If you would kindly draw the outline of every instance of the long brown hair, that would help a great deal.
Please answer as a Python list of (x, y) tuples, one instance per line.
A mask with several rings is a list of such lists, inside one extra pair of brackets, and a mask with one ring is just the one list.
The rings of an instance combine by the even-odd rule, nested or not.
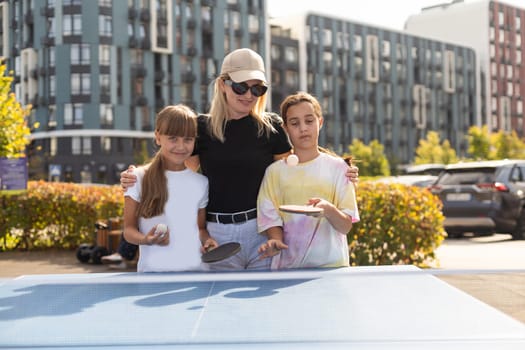
[[(137, 216), (140, 217), (148, 218), (162, 214), (168, 198), (167, 180), (165, 174), (164, 160), (159, 149), (154, 156), (151, 162), (145, 165), (146, 169), (142, 183), (141, 199), (137, 207)], [(163, 135), (186, 137), (197, 137), (197, 117), (195, 112), (188, 107), (182, 104), (164, 107), (156, 116), (155, 130), (158, 134)]]

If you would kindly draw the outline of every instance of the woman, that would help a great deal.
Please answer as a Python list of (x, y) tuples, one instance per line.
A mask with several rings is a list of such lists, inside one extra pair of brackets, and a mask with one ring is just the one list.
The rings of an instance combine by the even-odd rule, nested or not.
[[(243, 48), (232, 52), (224, 58), (219, 77), (215, 80), (213, 97), (209, 114), (199, 116), (198, 125), (198, 136), (194, 153), (187, 163), (190, 168), (196, 169), (200, 166), (202, 173), (209, 179), (209, 201), (207, 209), (207, 227), (210, 234), (219, 244), (234, 241), (241, 243), (241, 252), (225, 260), (210, 265), (210, 269), (231, 270), (256, 269), (270, 269), (270, 258), (260, 258), (258, 247), (266, 241), (266, 237), (258, 233), (256, 218), (257, 195), (266, 167), (275, 161), (290, 154), (291, 146), (281, 125), (281, 118), (265, 112), (267, 93), (268, 89), (263, 59), (251, 49)], [(136, 181), (135, 177), (125, 172), (121, 178), (122, 185), (127, 188)], [(357, 179), (357, 168), (352, 167), (347, 175), (352, 179)]]

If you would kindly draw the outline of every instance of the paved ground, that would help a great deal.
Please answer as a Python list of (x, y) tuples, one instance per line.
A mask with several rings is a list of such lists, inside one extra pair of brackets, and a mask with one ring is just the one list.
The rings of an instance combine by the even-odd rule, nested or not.
[[(511, 273), (496, 273), (492, 270), (477, 270), (483, 273), (468, 273), (475, 270), (454, 270), (460, 263), (454, 261), (453, 250), (465, 243), (461, 241), (450, 241), (438, 249), (438, 256), (444, 256), (441, 266), (452, 272), (448, 276), (438, 272), (437, 277), (457, 288), (490, 305), (518, 320), (525, 323), (525, 269)], [(114, 271), (103, 265), (83, 264), (77, 261), (74, 251), (36, 251), (32, 252), (0, 252), (0, 278), (13, 278), (21, 275), (34, 274), (92, 273), (109, 272)], [(468, 258), (468, 249), (463, 247), (461, 256)], [(497, 266), (491, 263), (492, 269), (506, 268), (506, 266)], [(520, 268), (520, 265), (513, 264), (507, 268)], [(522, 248), (520, 261), (525, 261)], [(514, 251), (507, 248), (504, 255), (509, 256), (508, 251)], [(461, 268), (470, 269), (474, 267), (469, 265)], [(123, 271), (134, 271), (133, 267)]]

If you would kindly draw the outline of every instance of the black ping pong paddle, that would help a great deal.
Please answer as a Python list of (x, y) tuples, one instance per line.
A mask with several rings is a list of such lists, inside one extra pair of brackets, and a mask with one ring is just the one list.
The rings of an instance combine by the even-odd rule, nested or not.
[(220, 261), (232, 256), (238, 253), (241, 249), (241, 245), (237, 242), (230, 242), (221, 245), (214, 249), (208, 251), (202, 255), (201, 260), (206, 263), (211, 263)]

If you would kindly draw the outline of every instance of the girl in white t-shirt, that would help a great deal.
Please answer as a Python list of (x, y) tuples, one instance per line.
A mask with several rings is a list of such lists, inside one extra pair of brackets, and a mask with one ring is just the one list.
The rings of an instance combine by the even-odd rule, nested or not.
[[(359, 221), (354, 185), (345, 175), (347, 165), (343, 159), (329, 153), (318, 145), (319, 132), (323, 124), (323, 118), (319, 102), (311, 94), (300, 92), (286, 98), (281, 105), (281, 115), (284, 121), (284, 128), (288, 135), (293, 146), (294, 155), (271, 164), (266, 170), (259, 193), (257, 206), (258, 212), (257, 220), (259, 232), (266, 235), (269, 239), (258, 248), (262, 258), (273, 256), (272, 269), (314, 267), (337, 267), (349, 265), (349, 256), (347, 238), (353, 222)], [(323, 216), (312, 216), (278, 211), (280, 205), (309, 205), (323, 209)]]
[[(206, 177), (187, 168), (184, 162), (193, 152), (197, 130), (197, 116), (189, 107), (180, 104), (166, 107), (157, 114), (155, 128), (155, 142), (160, 148), (153, 158), (151, 162), (133, 170), (138, 180), (135, 186), (128, 188), (125, 193), (124, 214), (124, 237), (128, 242), (139, 245), (140, 253), (137, 270), (141, 272), (193, 271), (207, 269), (201, 262), (201, 254), (205, 251), (218, 246), (217, 242), (211, 238), (206, 228), (206, 208), (208, 201), (208, 181)], [(160, 232), (162, 226), (167, 227), (166, 232)]]

